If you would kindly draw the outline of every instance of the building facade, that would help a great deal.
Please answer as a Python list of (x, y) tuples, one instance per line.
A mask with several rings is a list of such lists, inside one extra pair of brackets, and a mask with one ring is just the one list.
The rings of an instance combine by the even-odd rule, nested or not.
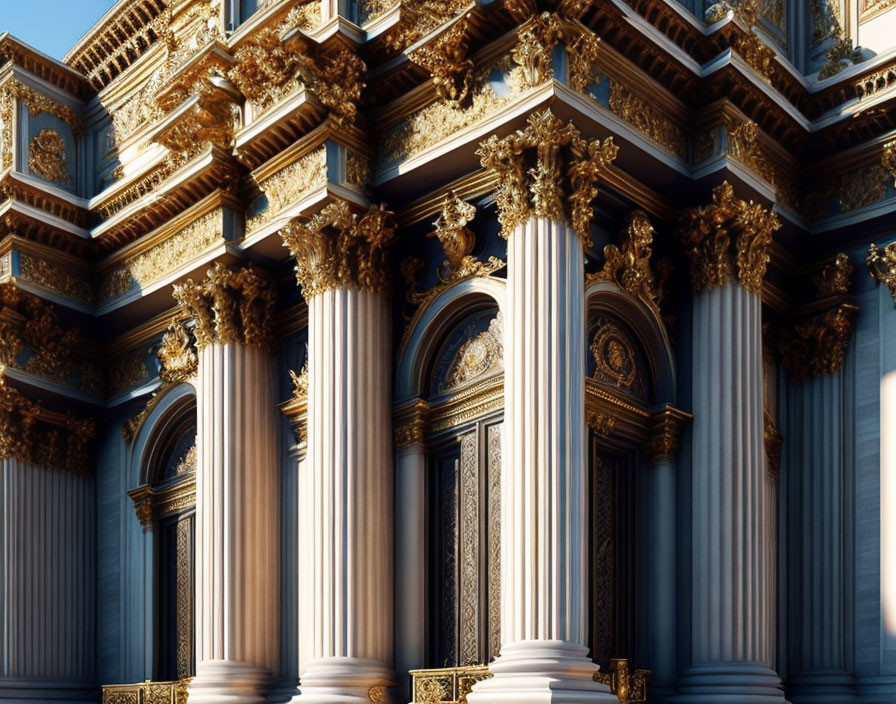
[(467, 702), (896, 703), (896, 4), (890, 0), (490, 0), (120, 0), (59, 63), (5, 34), (0, 40), (0, 701), (127, 704)]

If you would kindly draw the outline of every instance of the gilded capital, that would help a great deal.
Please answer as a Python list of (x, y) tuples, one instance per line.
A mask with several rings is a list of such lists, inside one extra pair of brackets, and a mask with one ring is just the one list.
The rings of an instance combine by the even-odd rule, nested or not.
[(680, 236), (690, 260), (692, 285), (694, 295), (725, 285), (736, 270), (738, 282), (747, 290), (760, 295), (767, 264), (769, 260), (768, 249), (772, 241), (772, 234), (781, 227), (777, 216), (760, 205), (737, 198), (731, 185), (727, 181), (713, 190), (712, 201), (709, 205), (688, 211), (682, 219)]
[(844, 302), (832, 309), (801, 321), (782, 333), (779, 343), (782, 358), (786, 367), (794, 379), (798, 381), (808, 378), (826, 376), (837, 372), (844, 362), (850, 338), (855, 325), (858, 309), (853, 303)]
[(284, 244), (296, 260), (296, 277), (306, 299), (335, 288), (354, 287), (387, 296), (390, 290), (387, 256), (387, 250), (394, 237), (393, 216), (383, 205), (376, 205), (361, 213), (353, 212), (347, 201), (339, 200), (329, 204), (305, 223), (295, 219), (280, 232)]
[(420, 447), (424, 445), (428, 426), (429, 408), (428, 404), (422, 400), (418, 400), (395, 411), (393, 420), (394, 428), (394, 441), (395, 449), (400, 451), (416, 446)]
[[(212, 343), (228, 344), (235, 343), (270, 350), (272, 343), (272, 319), (276, 302), (273, 287), (252, 266), (231, 270), (218, 261), (198, 283), (190, 279), (174, 287), (173, 294), (185, 315), (195, 319), (195, 337), (197, 349), (201, 349)], [(174, 334), (178, 337), (169, 338), (172, 346), (183, 343), (183, 330)]]
[(95, 422), (91, 419), (81, 418), (70, 413), (63, 415), (44, 411), (40, 403), (31, 401), (16, 389), (8, 385), (2, 375), (4, 367), (0, 364), (0, 459), (14, 458), (20, 461), (81, 474), (89, 472), (91, 468), (90, 446), (95, 435)]
[(533, 216), (569, 222), (586, 248), (591, 246), (590, 225), (593, 216), (592, 201), (597, 195), (596, 181), (616, 157), (618, 149), (612, 140), (585, 139), (572, 123), (563, 124), (550, 110), (531, 114), (526, 127), (503, 138), (493, 135), (481, 144), (477, 153), (484, 168), (495, 176), (498, 183), (495, 193), (503, 235), (506, 239), (516, 227), (525, 223)]

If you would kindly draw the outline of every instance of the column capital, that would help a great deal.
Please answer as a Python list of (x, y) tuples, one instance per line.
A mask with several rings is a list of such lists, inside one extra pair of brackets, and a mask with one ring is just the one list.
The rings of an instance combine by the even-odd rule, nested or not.
[(572, 123), (564, 123), (549, 110), (530, 114), (526, 127), (502, 138), (493, 135), (481, 143), (477, 153), (484, 168), (496, 177), (498, 183), (495, 193), (503, 237), (508, 238), (514, 229), (534, 216), (570, 224), (586, 248), (591, 247), (590, 226), (593, 215), (592, 201), (597, 195), (596, 180), (616, 157), (618, 150), (612, 139), (586, 139)]
[(797, 323), (781, 336), (780, 347), (784, 363), (788, 370), (796, 381), (814, 377), (823, 377), (837, 372), (843, 364), (859, 308), (851, 303), (845, 302), (832, 309)]
[(372, 206), (362, 213), (353, 212), (346, 200), (336, 200), (305, 222), (293, 220), (280, 233), (284, 243), (296, 260), (296, 277), (306, 299), (335, 288), (354, 287), (387, 296), (390, 289), (386, 255), (388, 247), (394, 237), (393, 214), (382, 204)]
[(420, 398), (408, 404), (397, 409), (393, 412), (394, 444), (396, 450), (402, 451), (412, 447), (423, 447), (425, 443), (425, 436), (428, 428), (429, 404)]
[(6, 366), (0, 364), (0, 459), (14, 458), (22, 462), (83, 474), (91, 470), (89, 446), (95, 434), (95, 422), (91, 419), (81, 418), (70, 413), (62, 414), (45, 410), (40, 403), (29, 400), (18, 390), (8, 385), (3, 375)]
[(688, 210), (682, 219), (680, 236), (690, 260), (692, 287), (695, 296), (728, 283), (735, 268), (741, 287), (760, 295), (769, 257), (768, 250), (774, 232), (781, 227), (776, 215), (760, 205), (737, 198), (731, 185), (726, 181), (713, 190), (711, 203), (704, 207)]
[(806, 306), (810, 313), (798, 317), (796, 322), (783, 328), (779, 334), (778, 345), (783, 363), (795, 381), (801, 381), (807, 378), (828, 376), (839, 370), (844, 361), (859, 309), (849, 298), (853, 269), (849, 256), (840, 252), (811, 278), (816, 290), (816, 298)]
[(272, 319), (276, 302), (274, 288), (251, 266), (232, 270), (217, 262), (207, 272), (206, 277), (195, 283), (191, 278), (174, 287), (173, 295), (180, 305), (183, 313), (196, 320), (195, 335), (197, 350), (215, 342), (222, 344), (236, 343), (268, 350), (272, 344)]

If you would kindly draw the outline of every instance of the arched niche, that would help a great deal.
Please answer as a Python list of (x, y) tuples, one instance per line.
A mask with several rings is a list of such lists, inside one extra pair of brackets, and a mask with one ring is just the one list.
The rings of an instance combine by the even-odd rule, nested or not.
[(182, 383), (164, 390), (151, 401), (151, 407), (138, 429), (131, 453), (132, 473), (139, 484), (127, 493), (133, 501), (136, 515), (149, 539), (146, 548), (151, 558), (143, 607), (152, 615), (152, 632), (146, 634), (148, 653), (152, 660), (151, 679), (158, 681), (181, 680), (195, 673), (195, 656), (193, 619), (194, 569), (194, 520), (196, 496), (196, 391), (190, 384)]
[[(648, 496), (651, 469), (649, 453), (644, 450), (663, 414), (676, 402), (675, 358), (663, 323), (653, 307), (604, 280), (586, 287), (586, 415), (589, 427), (588, 447), (590, 576), (591, 606), (588, 643), (594, 660), (605, 668), (613, 658), (626, 658), (636, 666), (647, 665), (650, 632), (645, 625), (650, 553)], [(663, 498), (674, 507), (674, 494)]]

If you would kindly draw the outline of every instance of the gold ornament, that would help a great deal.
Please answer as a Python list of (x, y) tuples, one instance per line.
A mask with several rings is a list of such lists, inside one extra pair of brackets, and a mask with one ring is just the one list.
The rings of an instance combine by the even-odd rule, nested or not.
[(441, 99), (457, 104), (464, 102), (469, 94), (474, 66), (473, 62), (467, 57), (469, 50), (469, 42), (467, 36), (468, 19), (465, 17), (456, 22), (433, 41), (409, 53), (408, 58), (428, 71), (437, 93)]
[(760, 295), (768, 259), (768, 248), (772, 240), (772, 233), (781, 227), (778, 218), (760, 205), (737, 199), (731, 186), (727, 181), (713, 190), (712, 203), (705, 207), (688, 211), (682, 220), (680, 237), (686, 248), (691, 264), (692, 287), (695, 295), (727, 283), (736, 265), (738, 280), (746, 290)]
[[(529, 115), (527, 127), (503, 138), (493, 135), (481, 145), (477, 152), (483, 167), (494, 175), (498, 183), (495, 193), (503, 237), (508, 238), (514, 229), (528, 221), (532, 216), (570, 223), (586, 249), (591, 246), (590, 225), (593, 212), (591, 203), (597, 194), (596, 181), (615, 158), (618, 150), (611, 137), (605, 140), (586, 140), (572, 123), (565, 124), (549, 110)], [(527, 157), (534, 158), (534, 166), (527, 169)]]
[(782, 332), (779, 344), (783, 361), (794, 380), (801, 381), (807, 378), (827, 376), (838, 371), (844, 362), (849, 342), (859, 309), (851, 303), (842, 303), (833, 309), (796, 323), (793, 328)]
[(606, 245), (603, 250), (605, 261), (601, 271), (586, 278), (586, 285), (596, 281), (608, 281), (616, 284), (620, 288), (649, 306), (655, 313), (659, 314), (656, 285), (650, 264), (651, 252), (654, 230), (645, 212), (637, 210), (630, 215), (628, 225), (622, 236), (622, 251), (614, 244)]
[(885, 284), (888, 287), (896, 305), (896, 242), (892, 242), (887, 244), (882, 252), (874, 242), (869, 246), (869, 252), (866, 261), (871, 277), (876, 280)]
[(196, 374), (198, 366), (198, 359), (188, 329), (183, 321), (173, 320), (169, 326), (156, 353), (161, 363), (159, 375), (162, 381), (171, 384), (175, 384), (188, 380)]
[(835, 296), (848, 294), (850, 289), (853, 270), (849, 255), (842, 253), (838, 253), (832, 262), (828, 264), (817, 274), (812, 278), (819, 297)]
[(218, 261), (198, 283), (190, 279), (174, 287), (173, 294), (185, 315), (196, 320), (195, 336), (197, 350), (215, 342), (222, 344), (237, 343), (270, 351), (273, 343), (272, 322), (275, 305), (275, 292), (269, 283), (251, 266), (231, 271)]
[(68, 185), (71, 180), (67, 166), (65, 143), (61, 136), (54, 130), (45, 127), (36, 136), (31, 139), (29, 147), (29, 169), (31, 173), (53, 183)]
[(446, 196), (443, 202), (442, 212), (434, 224), (436, 230), (428, 237), (438, 237), (446, 257), (438, 272), (439, 279), (444, 284), (450, 284), (472, 276), (486, 276), (506, 265), (503, 261), (495, 257), (490, 257), (487, 263), (483, 263), (470, 254), (475, 246), (475, 235), (467, 226), (475, 216), (476, 208), (461, 199), (451, 190)]
[(651, 673), (649, 670), (637, 669), (631, 674), (627, 659), (615, 658), (610, 661), (609, 671), (605, 672), (598, 671), (594, 676), (594, 680), (606, 684), (617, 697), (621, 704), (627, 704), (647, 701), (647, 681)]
[(280, 232), (284, 243), (296, 260), (296, 277), (306, 299), (341, 286), (355, 287), (385, 296), (390, 292), (386, 252), (394, 236), (393, 216), (383, 205), (373, 206), (361, 214), (353, 213), (347, 201), (339, 200), (328, 205), (306, 223), (294, 220)]

